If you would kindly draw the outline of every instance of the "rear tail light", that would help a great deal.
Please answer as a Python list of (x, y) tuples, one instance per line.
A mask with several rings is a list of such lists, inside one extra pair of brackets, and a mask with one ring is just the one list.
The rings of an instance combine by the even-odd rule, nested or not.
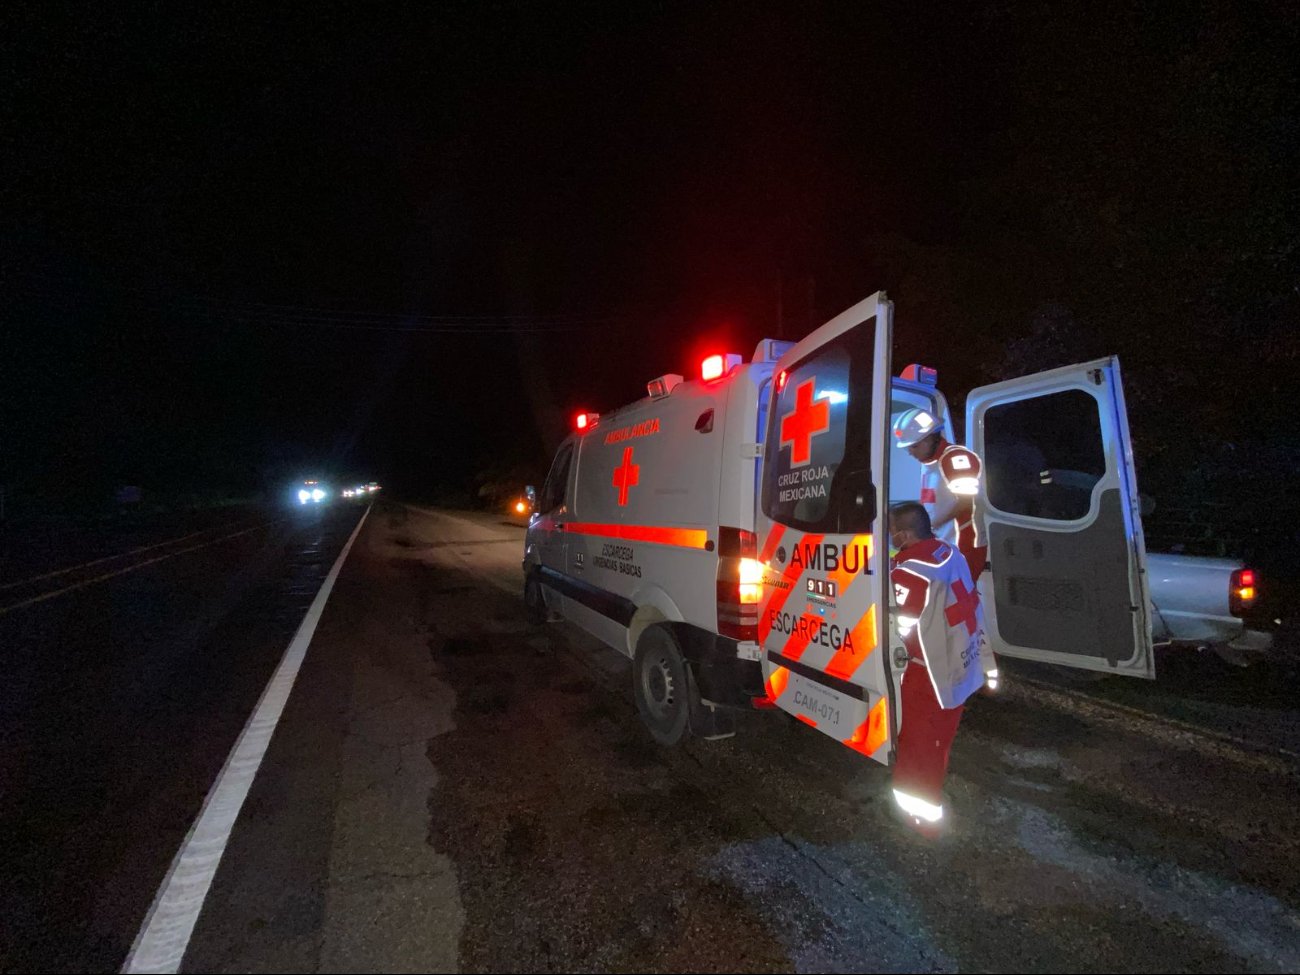
[(763, 565), (755, 558), (741, 557), (739, 567), (739, 600), (742, 605), (757, 605), (760, 600), (763, 574)]
[(724, 527), (719, 532), (719, 559), (717, 579), (717, 613), (719, 633), (737, 640), (752, 641), (757, 639), (758, 606), (762, 589), (763, 566), (757, 559), (757, 537), (753, 532)]
[(1256, 572), (1251, 569), (1240, 569), (1233, 572), (1231, 577), (1229, 599), (1229, 608), (1232, 615), (1240, 617), (1254, 606), (1257, 597), (1256, 578)]

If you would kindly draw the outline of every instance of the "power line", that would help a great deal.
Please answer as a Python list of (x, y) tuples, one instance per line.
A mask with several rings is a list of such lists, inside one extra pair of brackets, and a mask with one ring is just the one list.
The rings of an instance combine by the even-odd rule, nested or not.
[[(336, 330), (488, 334), (523, 332), (567, 331), (610, 324), (626, 319), (611, 315), (569, 314), (554, 313), (535, 315), (430, 314), (330, 309), (308, 306), (252, 302), (235, 302), (213, 297), (177, 294), (115, 282), (102, 287), (125, 294), (133, 300), (161, 308), (175, 307), (184, 315), (198, 315), (252, 325), (331, 328)], [(58, 291), (29, 286), (22, 291), (28, 296), (66, 305), (81, 298), (83, 302), (89, 297), (83, 282), (37, 272), (23, 272), (22, 276), (62, 285)], [(80, 296), (67, 289), (69, 283), (79, 286)]]

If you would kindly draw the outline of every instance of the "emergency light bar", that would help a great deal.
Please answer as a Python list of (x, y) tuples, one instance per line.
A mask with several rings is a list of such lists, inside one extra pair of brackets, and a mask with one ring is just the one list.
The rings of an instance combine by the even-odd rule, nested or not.
[(900, 379), (915, 382), (932, 387), (937, 387), (937, 369), (914, 363), (905, 367), (900, 374)]
[(706, 381), (710, 381), (720, 378), (736, 366), (740, 365), (743, 360), (741, 355), (736, 353), (710, 355), (704, 359), (701, 366), (701, 378)]
[(574, 423), (576, 431), (584, 431), (590, 427), (595, 425), (599, 418), (599, 414), (590, 412), (580, 412), (575, 417)]

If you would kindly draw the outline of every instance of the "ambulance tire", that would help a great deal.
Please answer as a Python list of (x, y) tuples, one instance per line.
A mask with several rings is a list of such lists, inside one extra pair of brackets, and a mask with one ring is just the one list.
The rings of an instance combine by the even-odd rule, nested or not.
[(549, 614), (542, 585), (535, 573), (529, 573), (526, 577), (524, 589), (524, 599), (527, 621), (533, 625), (540, 625), (546, 623), (549, 618)]
[(691, 695), (695, 688), (679, 643), (671, 628), (661, 623), (646, 627), (638, 640), (633, 663), (634, 696), (639, 714), (652, 736), (659, 744), (670, 747), (678, 744), (690, 735)]

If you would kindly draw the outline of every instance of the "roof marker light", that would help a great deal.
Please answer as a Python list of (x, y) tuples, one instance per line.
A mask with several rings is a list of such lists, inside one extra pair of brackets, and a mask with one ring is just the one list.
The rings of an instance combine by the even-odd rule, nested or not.
[(900, 379), (914, 382), (933, 387), (937, 385), (937, 369), (916, 363), (912, 363), (905, 367), (900, 374)]

